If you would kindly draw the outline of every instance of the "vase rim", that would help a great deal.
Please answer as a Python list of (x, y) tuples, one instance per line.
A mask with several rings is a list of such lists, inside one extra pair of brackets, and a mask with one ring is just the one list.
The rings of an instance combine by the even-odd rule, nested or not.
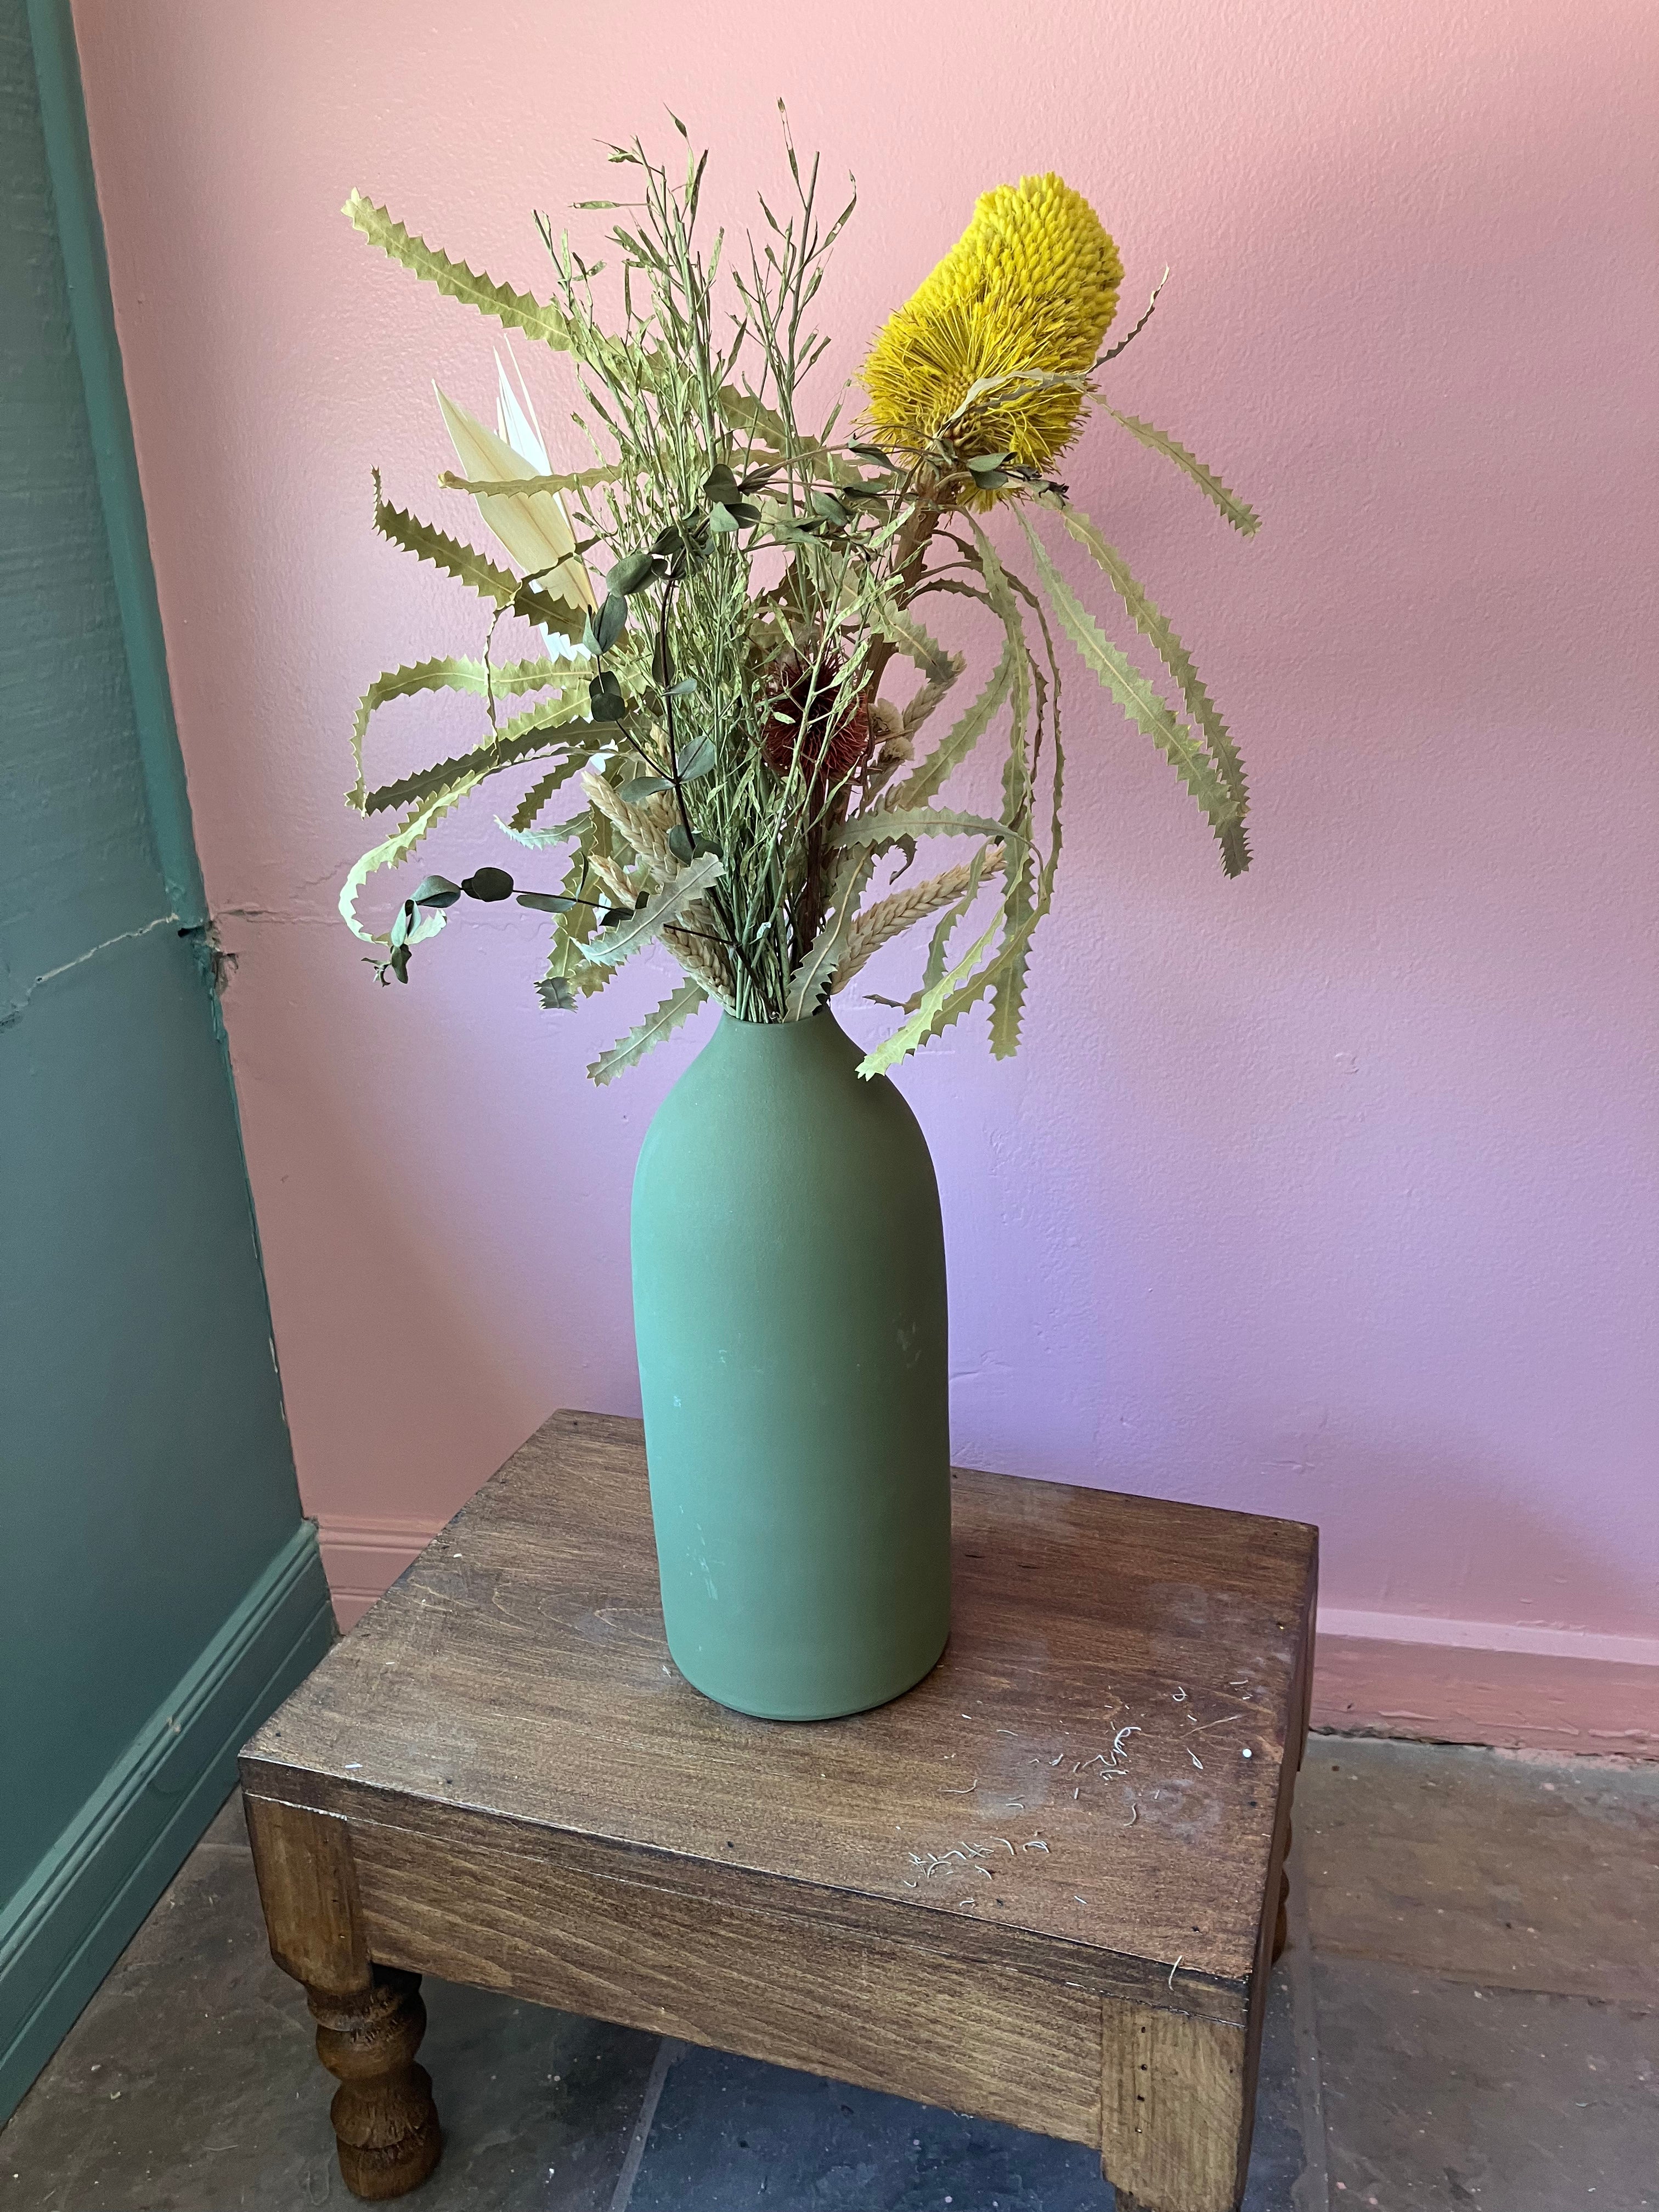
[(845, 1036), (830, 1006), (821, 1004), (811, 1015), (802, 1018), (773, 1022), (757, 1022), (746, 1020), (722, 1007), (715, 1034), (757, 1037), (774, 1033), (784, 1034), (793, 1032), (822, 1036), (830, 1035)]

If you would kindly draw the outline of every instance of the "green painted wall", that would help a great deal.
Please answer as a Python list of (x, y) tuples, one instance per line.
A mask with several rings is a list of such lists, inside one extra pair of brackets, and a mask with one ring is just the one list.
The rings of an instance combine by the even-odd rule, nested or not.
[(314, 1542), (301, 1516), (179, 762), (113, 332), (66, 4), (0, 0), (0, 2116), (22, 2088), (228, 1786), (234, 1741), (324, 1648), (329, 1616)]

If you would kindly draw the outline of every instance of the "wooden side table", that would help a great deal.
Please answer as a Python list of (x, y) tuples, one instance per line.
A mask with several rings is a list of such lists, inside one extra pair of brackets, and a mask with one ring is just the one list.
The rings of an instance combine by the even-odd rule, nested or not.
[(1242, 2190), (1250, 2140), (1258, 2048), (1310, 1673), (1317, 1532), (1298, 1524), (974, 1472), (954, 1480), (955, 1628), (941, 1664), (919, 1688), (886, 1708), (845, 1721), (797, 1725), (749, 1720), (707, 1702), (672, 1669), (661, 1633), (640, 1425), (568, 1411), (556, 1414), (476, 1497), (241, 1754), (246, 1806), (274, 1958), (307, 1987), (323, 2063), (340, 2081), (331, 2110), (345, 2181), (362, 2197), (401, 2195), (436, 2165), (441, 2140), (419, 2045), (422, 1971), (1097, 2145), (1121, 2203), (1161, 2212), (1232, 2212)]

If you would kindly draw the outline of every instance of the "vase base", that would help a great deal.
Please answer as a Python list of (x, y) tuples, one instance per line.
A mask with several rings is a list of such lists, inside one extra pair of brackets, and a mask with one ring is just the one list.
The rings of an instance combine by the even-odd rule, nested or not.
[(682, 1678), (701, 1695), (725, 1709), (750, 1717), (785, 1723), (805, 1723), (850, 1717), (862, 1712), (877, 1710), (910, 1692), (934, 1670), (948, 1648), (949, 1631), (925, 1662), (890, 1686), (868, 1685), (840, 1696), (786, 1701), (738, 1693), (722, 1694), (682, 1663), (670, 1647), (670, 1656)]

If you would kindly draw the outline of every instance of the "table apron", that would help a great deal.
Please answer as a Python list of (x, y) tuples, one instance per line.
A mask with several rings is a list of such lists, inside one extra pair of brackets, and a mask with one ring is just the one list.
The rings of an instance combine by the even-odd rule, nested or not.
[(553, 1867), (516, 1855), (461, 1851), (427, 1834), (354, 1819), (350, 1832), (368, 1951), (376, 1960), (958, 2110), (1099, 2148), (1103, 2002), (1097, 1993), (792, 1914), (719, 1904), (667, 1889)]

